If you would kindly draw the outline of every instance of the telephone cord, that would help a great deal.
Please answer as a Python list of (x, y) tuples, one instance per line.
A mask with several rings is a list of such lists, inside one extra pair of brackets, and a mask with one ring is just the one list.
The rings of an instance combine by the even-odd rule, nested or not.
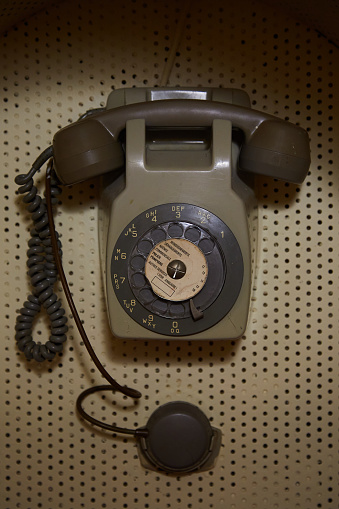
[[(63, 345), (66, 340), (67, 325), (67, 318), (61, 302), (53, 289), (57, 277), (57, 273), (51, 241), (45, 198), (41, 198), (36, 187), (33, 182), (33, 176), (53, 155), (52, 147), (48, 147), (37, 159), (32, 166), (31, 170), (25, 175), (16, 176), (15, 182), (20, 186), (17, 193), (26, 195), (22, 198), (31, 215), (34, 226), (29, 233), (31, 237), (28, 242), (27, 261), (28, 272), (33, 290), (24, 303), (17, 316), (15, 328), (16, 332), (15, 337), (19, 350), (23, 352), (28, 360), (33, 359), (39, 363), (46, 359), (51, 360), (63, 350)], [(34, 320), (41, 310), (41, 306), (45, 309), (51, 322), (51, 333), (48, 341), (44, 344), (33, 341), (32, 330)], [(57, 203), (57, 196), (61, 191), (54, 178), (51, 183), (52, 204)], [(61, 256), (61, 245), (58, 239), (58, 248)]]
[[(110, 385), (92, 387), (84, 391), (79, 395), (76, 405), (78, 413), (91, 424), (113, 432), (131, 435), (138, 437), (147, 436), (148, 430), (122, 428), (96, 419), (87, 413), (82, 406), (83, 400), (91, 394), (100, 391), (113, 391), (117, 390), (129, 397), (136, 399), (141, 398), (141, 393), (134, 389), (119, 385), (105, 369), (97, 357), (87, 336), (76, 308), (63, 270), (61, 258), (61, 243), (55, 227), (53, 216), (53, 206), (57, 201), (56, 196), (61, 193), (53, 168), (53, 150), (50, 146), (37, 159), (28, 173), (16, 177), (15, 182), (19, 185), (18, 194), (25, 194), (23, 200), (32, 216), (34, 227), (30, 233), (27, 265), (29, 269), (28, 273), (31, 279), (33, 290), (19, 312), (16, 321), (16, 339), (19, 350), (23, 352), (28, 360), (34, 359), (39, 362), (46, 360), (52, 360), (56, 354), (62, 351), (68, 329), (65, 311), (62, 307), (61, 302), (53, 291), (53, 286), (57, 279), (58, 272), (69, 305), (81, 336), (88, 351), (97, 368)], [(41, 310), (41, 304), (45, 308), (51, 321), (51, 336), (45, 344), (37, 343), (32, 339), (32, 328), (34, 320)], [(33, 177), (48, 160), (49, 162), (46, 173), (46, 191), (44, 200), (39, 196), (33, 181)]]

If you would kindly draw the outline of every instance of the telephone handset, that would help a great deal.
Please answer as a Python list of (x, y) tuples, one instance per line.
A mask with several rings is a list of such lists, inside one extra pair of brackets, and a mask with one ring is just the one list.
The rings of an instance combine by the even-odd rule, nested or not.
[[(40, 361), (51, 359), (62, 349), (67, 329), (65, 312), (53, 290), (57, 269), (70, 306), (85, 344), (96, 365), (111, 385), (90, 388), (78, 397), (77, 406), (79, 413), (92, 423), (115, 432), (133, 435), (137, 438), (142, 465), (175, 473), (211, 468), (220, 448), (221, 434), (198, 408), (185, 402), (173, 402), (159, 407), (151, 416), (145, 427), (131, 430), (100, 422), (87, 414), (82, 407), (83, 398), (98, 390), (118, 390), (133, 398), (142, 396), (137, 390), (120, 386), (107, 372), (96, 357), (84, 331), (65, 279), (58, 251), (60, 247), (54, 227), (51, 202), (60, 191), (53, 175), (54, 170), (61, 183), (68, 186), (102, 174), (102, 188), (99, 219), (100, 255), (109, 320), (113, 334), (118, 337), (140, 339), (228, 339), (240, 337), (245, 331), (249, 306), (251, 282), (251, 245), (248, 229), (248, 216), (255, 200), (250, 174), (258, 173), (300, 184), (306, 176), (310, 162), (309, 136), (303, 129), (269, 115), (251, 110), (247, 93), (231, 89), (145, 89), (114, 90), (109, 96), (106, 111), (88, 112), (83, 119), (62, 129), (54, 135), (53, 144), (40, 155), (29, 173), (15, 178), (34, 221), (30, 242), (27, 263), (34, 288), (17, 317), (16, 336), (18, 347), (28, 358)], [(32, 323), (41, 306), (45, 307), (51, 321), (51, 336), (44, 346), (33, 342)], [(47, 160), (46, 199), (47, 211), (33, 183), (33, 176)]]
[(303, 182), (310, 164), (309, 140), (306, 131), (295, 125), (266, 114), (233, 104), (193, 99), (167, 99), (148, 102), (131, 104), (103, 112), (61, 129), (54, 137), (53, 144), (56, 173), (63, 184), (73, 184), (120, 168), (124, 162), (124, 155), (119, 136), (129, 120), (144, 119), (147, 127), (203, 127), (211, 126), (214, 120), (221, 119), (230, 121), (233, 127), (241, 130), (245, 137), (239, 158), (239, 168), (247, 172), (257, 173), (299, 184)]

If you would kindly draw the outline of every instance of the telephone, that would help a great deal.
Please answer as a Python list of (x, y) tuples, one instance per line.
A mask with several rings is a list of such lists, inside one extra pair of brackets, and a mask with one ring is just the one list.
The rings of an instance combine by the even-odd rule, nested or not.
[[(20, 194), (27, 193), (24, 199), (33, 215), (34, 225), (31, 235), (28, 266), (34, 289), (17, 318), (16, 337), (19, 348), (30, 358), (38, 360), (51, 359), (61, 350), (67, 328), (65, 313), (51, 288), (56, 278), (54, 258), (69, 301), (59, 254), (60, 244), (54, 230), (51, 207), (53, 198), (47, 200), (47, 219), (44, 203), (38, 197), (31, 177), (48, 159), (54, 163), (47, 172), (48, 194), (54, 198), (59, 191), (58, 183), (66, 185), (75, 184), (92, 177), (101, 176), (102, 185), (99, 220), (100, 255), (110, 326), (114, 335), (119, 338), (205, 340), (238, 338), (244, 333), (248, 316), (251, 282), (251, 246), (248, 229), (248, 211), (254, 199), (252, 176), (257, 173), (299, 184), (306, 178), (310, 162), (309, 135), (301, 128), (272, 116), (251, 109), (248, 95), (243, 91), (231, 89), (198, 88), (192, 89), (144, 88), (119, 90), (111, 92), (105, 109), (89, 111), (80, 120), (56, 132), (52, 145), (36, 160), (30, 173), (16, 178)], [(220, 431), (210, 426), (208, 420), (196, 407), (182, 401), (158, 408), (144, 429), (126, 430), (112, 426), (108, 429), (137, 435), (143, 465), (171, 472), (184, 472), (211, 467), (220, 446)], [(31, 336), (32, 320), (43, 304), (52, 320), (52, 335), (46, 345), (35, 344)], [(111, 385), (98, 390), (117, 389), (133, 398), (141, 396), (137, 391), (119, 386), (107, 373), (99, 362), (94, 362)], [(84, 412), (80, 403), (95, 387), (79, 398), (77, 408), (83, 417), (107, 429)], [(193, 442), (188, 457), (182, 458), (182, 450), (189, 437)], [(169, 441), (173, 428), (181, 430)], [(95, 354), (85, 343), (93, 358)], [(58, 179), (53, 182), (53, 171)], [(81, 319), (76, 322), (81, 330)]]
[[(53, 142), (55, 171), (63, 184), (73, 184), (90, 177), (105, 174), (100, 209), (100, 248), (110, 325), (114, 335), (123, 338), (155, 339), (181, 337), (188, 339), (230, 339), (240, 337), (245, 331), (249, 305), (251, 280), (250, 244), (247, 221), (248, 204), (254, 196), (246, 173), (259, 173), (298, 183), (303, 182), (310, 163), (308, 135), (301, 128), (249, 108), (249, 98), (245, 92), (226, 89), (125, 89), (111, 92), (107, 110), (64, 128), (55, 135)], [(243, 136), (241, 148), (234, 140), (236, 129)], [(120, 137), (124, 130), (124, 142)]]

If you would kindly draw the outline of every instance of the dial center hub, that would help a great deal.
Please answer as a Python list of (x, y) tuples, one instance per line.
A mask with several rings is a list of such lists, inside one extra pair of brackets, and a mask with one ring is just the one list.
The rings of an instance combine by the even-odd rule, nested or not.
[(208, 273), (208, 268), (206, 259), (201, 249), (188, 240), (181, 238), (172, 238), (158, 243), (150, 252), (145, 263), (145, 275), (149, 282), (155, 294), (164, 299), (172, 301), (182, 301), (190, 299), (197, 295), (204, 286), (206, 282)]
[(167, 273), (171, 278), (176, 279), (180, 279), (185, 276), (186, 272), (186, 267), (184, 263), (180, 260), (174, 260), (168, 264), (167, 269)]

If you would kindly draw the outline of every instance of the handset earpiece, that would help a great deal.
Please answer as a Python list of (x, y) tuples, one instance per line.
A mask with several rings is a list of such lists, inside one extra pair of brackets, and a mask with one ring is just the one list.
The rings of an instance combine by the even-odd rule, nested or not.
[(214, 119), (226, 119), (244, 132), (245, 138), (240, 157), (240, 167), (245, 171), (263, 174), (301, 184), (307, 174), (310, 163), (309, 137), (306, 131), (299, 127), (270, 115), (239, 106), (211, 101), (191, 99), (171, 99), (132, 104), (99, 113), (62, 129), (54, 136), (53, 145), (55, 169), (60, 181), (65, 184), (72, 184), (120, 168), (123, 164), (124, 156), (119, 137), (128, 120), (143, 118), (147, 126), (156, 127), (203, 127), (211, 126)]
[(68, 185), (81, 182), (88, 179), (116, 170), (122, 167), (124, 163), (124, 154), (121, 143), (115, 140), (105, 126), (95, 119), (101, 114), (98, 114), (72, 124), (63, 128), (54, 135), (53, 143), (54, 168), (59, 179), (63, 184)]
[(271, 119), (262, 122), (242, 147), (239, 159), (239, 165), (241, 169), (245, 171), (264, 175), (298, 184), (302, 183), (307, 173), (310, 163), (310, 157), (309, 140), (306, 131), (290, 123), (279, 120)]

